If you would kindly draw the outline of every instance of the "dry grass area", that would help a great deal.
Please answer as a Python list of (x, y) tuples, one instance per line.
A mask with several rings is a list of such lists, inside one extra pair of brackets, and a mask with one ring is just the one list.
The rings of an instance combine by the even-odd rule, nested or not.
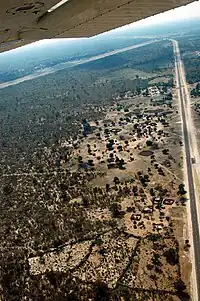
[(104, 282), (109, 284), (109, 287), (115, 287), (120, 276), (123, 271), (126, 267), (130, 260), (135, 246), (137, 241), (137, 239), (133, 237), (129, 237), (126, 235), (116, 231), (112, 232), (108, 232), (107, 234), (103, 235), (98, 238), (99, 240), (97, 245), (95, 245), (88, 259), (81, 267), (73, 274), (78, 277), (83, 281), (90, 282), (90, 281), (94, 282), (100, 279)]
[(167, 83), (170, 79), (170, 76), (164, 76), (166, 77), (162, 76), (160, 77), (154, 78), (153, 80), (149, 81), (149, 85), (150, 83), (151, 85), (156, 83), (161, 82)]
[(155, 241), (150, 240), (148, 236), (147, 238), (143, 239), (138, 246), (137, 254), (137, 258), (130, 267), (126, 275), (126, 278), (123, 279), (123, 283), (131, 287), (136, 287), (146, 289), (155, 289), (160, 290), (171, 291), (174, 283), (180, 275), (180, 273), (178, 265), (167, 262), (167, 252), (169, 249), (174, 250), (177, 248), (177, 245), (173, 239), (169, 238), (155, 237)]
[(83, 259), (89, 250), (91, 244), (90, 241), (86, 241), (82, 243), (78, 243), (72, 246), (70, 245), (66, 246), (62, 251), (58, 253), (56, 252), (49, 252), (46, 254), (42, 256), (34, 257), (29, 259), (29, 264), (31, 268), (30, 271), (32, 275), (42, 274), (46, 272), (47, 270), (58, 271), (66, 272), (66, 270), (73, 270)]

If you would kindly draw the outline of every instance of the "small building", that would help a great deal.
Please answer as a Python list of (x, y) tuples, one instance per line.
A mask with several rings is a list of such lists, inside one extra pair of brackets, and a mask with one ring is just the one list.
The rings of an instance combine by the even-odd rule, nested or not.
[(174, 203), (174, 199), (166, 198), (165, 200), (164, 198), (163, 204), (168, 205), (172, 205)]
[(142, 212), (146, 214), (152, 213), (153, 211), (153, 210), (152, 206), (151, 206), (144, 208)]
[(158, 231), (163, 229), (163, 224), (159, 223), (157, 224), (153, 224), (153, 226), (157, 231), (158, 229)]
[(159, 195), (158, 197), (154, 197), (153, 199), (153, 203), (158, 203), (162, 202), (162, 199)]

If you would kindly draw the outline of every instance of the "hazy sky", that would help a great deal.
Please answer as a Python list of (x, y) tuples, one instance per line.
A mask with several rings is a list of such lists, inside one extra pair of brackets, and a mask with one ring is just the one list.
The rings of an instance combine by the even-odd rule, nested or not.
[(200, 1), (196, 1), (192, 3), (185, 6), (180, 7), (151, 17), (139, 21), (129, 25), (127, 26), (131, 27), (135, 27), (160, 23), (169, 22), (171, 21), (184, 19), (195, 18), (199, 17), (200, 19)]

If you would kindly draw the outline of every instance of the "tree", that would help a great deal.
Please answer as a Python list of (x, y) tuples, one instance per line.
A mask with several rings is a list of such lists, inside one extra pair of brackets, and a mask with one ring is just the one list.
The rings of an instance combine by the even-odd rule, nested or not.
[(110, 189), (110, 186), (107, 182), (106, 187), (106, 191), (107, 193)]
[(186, 194), (185, 185), (184, 184), (180, 184), (179, 187), (178, 195), (179, 193), (179, 195), (183, 195)]
[(90, 166), (94, 166), (93, 159), (89, 159), (88, 162), (88, 163)]
[(94, 285), (95, 298), (93, 299), (96, 301), (106, 301), (110, 300), (110, 294), (111, 294), (109, 289), (106, 283), (103, 282), (99, 280), (97, 280)]
[(142, 94), (141, 93), (141, 90), (138, 86), (136, 89), (138, 95)]
[(179, 263), (178, 253), (176, 249), (172, 248), (169, 249), (164, 252), (164, 255), (166, 259), (167, 263), (169, 263), (171, 265), (175, 265)]
[(164, 155), (168, 155), (169, 151), (169, 149), (163, 149), (163, 151), (162, 151)]
[(114, 185), (120, 184), (120, 182), (119, 178), (115, 176), (113, 182), (116, 184)]
[(153, 188), (150, 188), (150, 194), (151, 196), (155, 196), (155, 193)]
[(147, 146), (152, 146), (153, 142), (151, 140), (147, 140), (146, 143)]
[(112, 213), (113, 218), (117, 218), (121, 216), (121, 205), (117, 203), (113, 203), (110, 208), (110, 210)]
[(157, 253), (153, 255), (152, 260), (153, 265), (157, 267), (162, 266), (162, 264), (159, 258), (160, 257), (159, 254), (157, 254)]
[(82, 160), (82, 156), (80, 156), (79, 155), (78, 160), (79, 163), (84, 162)]
[(132, 190), (134, 194), (138, 193), (138, 187), (137, 186), (133, 186)]
[(10, 195), (13, 191), (13, 187), (10, 185), (6, 185), (3, 187), (3, 191), (6, 196)]
[(119, 169), (125, 169), (124, 164), (125, 164), (124, 159), (120, 159), (117, 164), (118, 164)]
[(180, 291), (184, 291), (186, 288), (186, 284), (185, 286), (184, 282), (180, 279), (174, 283), (174, 286), (176, 290), (180, 292)]
[(82, 200), (83, 206), (87, 207), (88, 206), (90, 201), (89, 202), (89, 197), (86, 195), (85, 194), (82, 198)]

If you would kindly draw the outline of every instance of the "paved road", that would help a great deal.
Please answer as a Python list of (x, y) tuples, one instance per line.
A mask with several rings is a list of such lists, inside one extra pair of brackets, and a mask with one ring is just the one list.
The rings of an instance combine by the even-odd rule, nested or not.
[(183, 130), (183, 135), (185, 151), (186, 158), (187, 172), (189, 193), (192, 225), (192, 230), (194, 249), (195, 271), (196, 280), (197, 294), (197, 300), (200, 301), (200, 235), (198, 219), (197, 201), (198, 199), (196, 194), (194, 182), (193, 169), (191, 159), (191, 148), (190, 141), (192, 141), (191, 137), (192, 133), (188, 128), (187, 118), (187, 114), (186, 110), (187, 104), (184, 87), (186, 84), (185, 79), (181, 65), (182, 64), (179, 50), (179, 46), (177, 41), (173, 40), (175, 62), (176, 68), (177, 82), (177, 88), (179, 89), (181, 112), (182, 116)]

